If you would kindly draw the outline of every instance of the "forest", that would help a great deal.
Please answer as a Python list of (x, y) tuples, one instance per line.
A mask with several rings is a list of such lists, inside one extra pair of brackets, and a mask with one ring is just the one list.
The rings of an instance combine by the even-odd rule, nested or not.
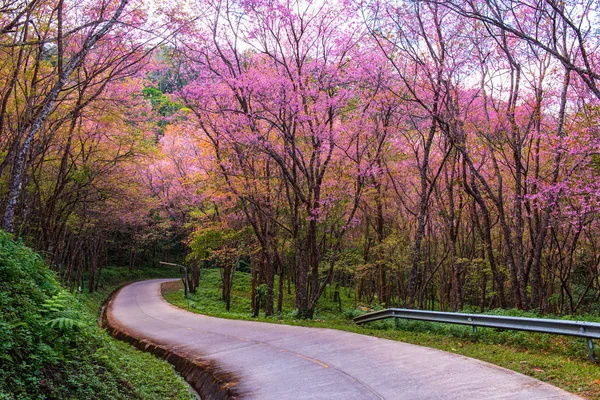
[(379, 1), (237, 0), (184, 0), (155, 4), (140, 0), (5, 0), (0, 3), (0, 208), (2, 228), (40, 253), (66, 289), (94, 292), (106, 266), (138, 266), (168, 261), (189, 265), (193, 290), (203, 268), (219, 268), (226, 303), (238, 269), (250, 271), (253, 315), (281, 313), (283, 295), (293, 287), (297, 316), (312, 319), (318, 299), (328, 290), (363, 304), (452, 311), (514, 308), (558, 315), (600, 312), (600, 3), (593, 0), (383, 0)]

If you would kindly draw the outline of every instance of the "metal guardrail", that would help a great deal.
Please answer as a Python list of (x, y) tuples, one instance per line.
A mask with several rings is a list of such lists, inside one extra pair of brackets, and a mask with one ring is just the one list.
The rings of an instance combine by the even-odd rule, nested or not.
[(188, 289), (189, 283), (188, 268), (185, 266), (180, 264), (161, 261), (159, 261), (160, 264), (178, 267), (183, 273), (182, 280), (184, 287), (184, 298), (188, 298)]
[(393, 308), (366, 314), (353, 319), (355, 323), (360, 324), (390, 318), (399, 318), (433, 322), (469, 325), (473, 327), (473, 332), (477, 333), (477, 327), (485, 327), (533, 332), (572, 336), (586, 338), (590, 359), (596, 363), (593, 339), (600, 340), (600, 323), (596, 323), (581, 321), (575, 321), (517, 317), (458, 313)]

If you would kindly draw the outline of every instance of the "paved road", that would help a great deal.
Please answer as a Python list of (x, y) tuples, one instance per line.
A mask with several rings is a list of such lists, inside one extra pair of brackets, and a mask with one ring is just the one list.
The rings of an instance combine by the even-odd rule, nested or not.
[(243, 398), (284, 400), (289, 399), (547, 399), (567, 399), (576, 397), (557, 388), (526, 376), (473, 359), (429, 348), (336, 330), (279, 325), (257, 322), (220, 319), (191, 313), (168, 304), (160, 295), (160, 284), (166, 280), (152, 280), (135, 283), (123, 288), (109, 305), (108, 322), (113, 326), (117, 325), (131, 335), (145, 339), (197, 360), (209, 360), (236, 377), (236, 388)]

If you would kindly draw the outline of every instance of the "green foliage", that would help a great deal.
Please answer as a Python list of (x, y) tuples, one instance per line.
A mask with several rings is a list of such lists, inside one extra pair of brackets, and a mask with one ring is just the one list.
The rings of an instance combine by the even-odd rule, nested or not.
[(593, 154), (591, 157), (591, 164), (594, 169), (595, 172), (599, 174), (600, 174), (600, 155), (596, 154)]
[(68, 350), (72, 337), (60, 335), (48, 325), (49, 320), (44, 317), (42, 310), (46, 301), (59, 292), (60, 286), (45, 266), (41, 257), (19, 243), (13, 241), (7, 233), (0, 231), (0, 310), (0, 357), (2, 361), (0, 369), (0, 392), (4, 396), (22, 398), (41, 396), (44, 391), (44, 372), (49, 367), (57, 367), (60, 360)]
[(192, 233), (190, 243), (191, 253), (190, 257), (200, 260), (205, 260), (209, 258), (212, 251), (217, 249), (225, 244), (228, 233), (220, 229), (212, 228), (205, 228)]
[(84, 164), (79, 167), (73, 168), (72, 172), (69, 174), (68, 179), (71, 182), (81, 184), (88, 182), (91, 179), (93, 172), (89, 165)]
[(186, 262), (199, 262), (204, 268), (209, 267), (230, 267), (234, 264), (237, 271), (250, 272), (250, 262), (247, 256), (251, 251), (250, 245), (252, 234), (249, 229), (245, 229), (237, 230), (215, 226), (210, 226), (195, 231), (189, 237), (189, 246), (191, 251), (187, 258)]
[(350, 320), (364, 314), (364, 312), (360, 310), (352, 308), (347, 308), (343, 309), (343, 317)]
[(169, 123), (168, 118), (174, 114), (182, 108), (182, 104), (179, 102), (175, 102), (171, 101), (171, 97), (168, 95), (163, 93), (158, 87), (148, 86), (141, 91), (143, 96), (150, 101), (154, 113), (159, 116), (157, 124), (160, 128), (164, 128)]
[(45, 314), (46, 318), (53, 318), (45, 322), (46, 324), (53, 328), (57, 328), (63, 331), (81, 327), (84, 325), (80, 318), (79, 314), (76, 310), (76, 305), (74, 299), (68, 292), (61, 290), (55, 295), (48, 299), (45, 299), (42, 305), (42, 309)]
[[(63, 289), (38, 254), (13, 239), (0, 229), (0, 399), (165, 399), (189, 399), (189, 392), (181, 379), (174, 374), (171, 366), (124, 344), (115, 341), (97, 327), (95, 317), (84, 310), (78, 300), (71, 294)], [(149, 359), (159, 364), (141, 365)], [(165, 383), (159, 381), (163, 376)]]
[[(337, 254), (335, 265), (335, 269), (338, 271), (342, 271), (350, 273), (354, 273), (360, 265), (364, 264), (364, 258), (362, 254), (360, 254), (360, 249), (356, 248), (347, 248), (349, 249), (344, 249)], [(330, 256), (332, 255), (328, 254), (323, 263), (328, 265)]]

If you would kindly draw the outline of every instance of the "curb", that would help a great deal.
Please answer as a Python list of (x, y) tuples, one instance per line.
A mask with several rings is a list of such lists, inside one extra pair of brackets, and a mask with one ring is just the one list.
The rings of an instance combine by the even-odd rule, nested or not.
[(148, 352), (172, 364), (176, 370), (197, 393), (202, 400), (235, 400), (241, 398), (234, 388), (237, 384), (237, 380), (232, 374), (221, 371), (219, 367), (207, 360), (191, 360), (184, 355), (159, 344), (135, 336), (114, 322), (111, 316), (111, 309), (114, 299), (122, 287), (114, 291), (109, 297), (101, 309), (99, 320), (99, 325), (108, 331), (110, 335), (117, 339), (130, 344), (140, 350)]

